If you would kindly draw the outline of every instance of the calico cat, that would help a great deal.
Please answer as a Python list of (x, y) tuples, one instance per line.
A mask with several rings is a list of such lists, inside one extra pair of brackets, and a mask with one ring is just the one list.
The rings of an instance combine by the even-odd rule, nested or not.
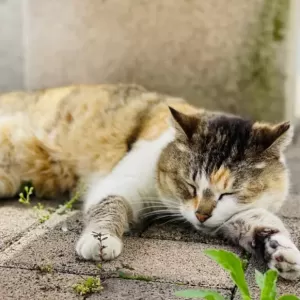
[[(73, 191), (82, 181), (88, 189), (84, 196), (85, 228), (76, 245), (77, 254), (87, 260), (112, 260), (122, 253), (122, 235), (133, 224), (150, 215), (170, 215), (187, 221), (202, 232), (228, 239), (252, 253), (262, 252), (269, 267), (277, 270), (282, 277), (292, 280), (300, 278), (300, 253), (282, 222), (275, 214), (288, 196), (289, 180), (283, 153), (292, 138), (292, 130), (288, 122), (275, 125), (249, 121), (237, 116), (195, 108), (181, 99), (150, 92), (137, 85), (100, 85), (96, 86), (72, 86), (33, 92), (19, 92), (0, 95), (0, 188), (1, 197), (16, 196), (23, 182), (31, 181), (38, 197), (54, 197), (64, 192)], [(94, 234), (101, 234), (101, 242)]]

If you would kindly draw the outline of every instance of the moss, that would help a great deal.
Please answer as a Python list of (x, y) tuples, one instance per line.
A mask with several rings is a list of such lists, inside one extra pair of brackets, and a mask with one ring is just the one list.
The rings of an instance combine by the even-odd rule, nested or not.
[(249, 35), (249, 40), (253, 40), (253, 44), (250, 47), (247, 43), (249, 50), (241, 51), (242, 55), (239, 59), (240, 61), (240, 79), (238, 82), (239, 96), (241, 103), (240, 110), (242, 114), (247, 115), (259, 120), (276, 121), (284, 118), (284, 82), (285, 78), (282, 70), (278, 63), (278, 54), (285, 36), (285, 30), (288, 19), (289, 4), (289, 0), (265, 0), (258, 22), (252, 29), (252, 37)]
[(43, 273), (52, 273), (53, 271), (53, 266), (49, 264), (45, 265), (38, 266), (38, 270)]
[(88, 278), (72, 286), (74, 291), (78, 294), (82, 296), (94, 293), (100, 292), (103, 290), (103, 286), (101, 285), (101, 281), (99, 278), (93, 277), (88, 277)]
[(284, 40), (285, 36), (285, 31), (287, 27), (288, 15), (288, 14), (290, 7), (290, 0), (278, 0), (278, 8), (274, 16), (273, 23), (273, 40), (276, 41), (280, 41)]
[(131, 271), (135, 270), (135, 269), (127, 264), (123, 264), (122, 262), (122, 268), (124, 269), (131, 270)]
[(152, 278), (147, 276), (135, 274), (136, 275), (129, 274), (122, 271), (119, 271), (119, 277), (123, 279), (135, 280), (146, 281), (148, 282), (153, 280)]

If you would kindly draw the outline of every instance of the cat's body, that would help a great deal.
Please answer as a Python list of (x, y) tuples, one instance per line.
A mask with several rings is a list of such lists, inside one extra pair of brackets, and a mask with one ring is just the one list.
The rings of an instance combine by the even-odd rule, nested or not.
[[(38, 195), (46, 197), (53, 196), (53, 193), (67, 191), (75, 187), (79, 177), (85, 179), (94, 173), (108, 174), (138, 140), (154, 140), (168, 127), (168, 119), (169, 111), (167, 105), (172, 105), (186, 110), (197, 111), (187, 105), (180, 99), (163, 96), (147, 92), (141, 87), (133, 85), (72, 86), (31, 93), (11, 93), (0, 96), (0, 121), (2, 125), (0, 129), (0, 139), (3, 140), (1, 147), (6, 146), (3, 142), (7, 141), (10, 154), (10, 162), (2, 162), (8, 165), (19, 165), (18, 173), (23, 181), (32, 181)], [(12, 189), (7, 192), (7, 196), (14, 195), (16, 190)], [(17, 183), (12, 185), (17, 188)]]
[[(287, 123), (272, 126), (268, 124), (253, 123), (233, 116), (196, 109), (183, 100), (148, 92), (141, 87), (133, 85), (103, 85), (99, 86), (76, 86), (31, 93), (13, 93), (0, 95), (0, 196), (5, 197), (16, 195), (22, 182), (31, 181), (38, 196), (48, 197), (74, 190), (81, 181), (87, 186), (84, 207), (86, 215), (86, 227), (76, 246), (77, 253), (85, 259), (113, 259), (121, 253), (123, 232), (129, 229), (131, 223), (135, 223), (145, 216), (155, 215), (159, 217), (169, 215), (188, 221), (199, 230), (229, 238), (249, 251), (255, 252), (262, 249), (270, 267), (278, 268), (282, 277), (295, 280), (300, 274), (300, 253), (290, 239), (287, 231), (281, 221), (272, 213), (278, 210), (287, 196), (289, 183), (287, 171), (284, 163), (283, 150), (290, 140), (291, 134)], [(102, 234), (102, 243), (93, 236), (93, 232)]]

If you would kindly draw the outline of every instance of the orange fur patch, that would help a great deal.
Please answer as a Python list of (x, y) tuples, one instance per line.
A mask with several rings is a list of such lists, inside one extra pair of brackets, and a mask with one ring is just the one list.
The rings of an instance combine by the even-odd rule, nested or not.
[(196, 197), (192, 199), (194, 209), (197, 210), (197, 209), (199, 205), (200, 201), (199, 197)]
[(221, 166), (220, 168), (211, 174), (210, 179), (211, 184), (212, 184), (218, 187), (223, 190), (226, 190), (228, 187), (231, 175), (231, 173), (229, 169), (224, 167), (225, 166)]

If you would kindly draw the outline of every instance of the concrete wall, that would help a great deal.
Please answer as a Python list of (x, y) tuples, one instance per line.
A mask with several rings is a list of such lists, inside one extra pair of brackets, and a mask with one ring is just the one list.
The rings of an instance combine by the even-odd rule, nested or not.
[[(8, 30), (12, 38), (11, 43), (16, 43), (11, 47), (5, 45), (8, 57), (24, 57), (23, 62), (15, 60), (7, 60), (5, 56), (0, 57), (0, 67), (2, 60), (13, 69), (18, 69), (14, 76), (2, 81), (4, 71), (0, 70), (0, 89), (21, 88), (34, 89), (74, 83), (98, 83), (135, 82), (154, 90), (184, 97), (196, 105), (229, 111), (264, 119), (279, 119), (283, 117), (284, 106), (283, 95), (283, 63), (286, 57), (280, 57), (278, 53), (284, 53), (284, 35), (277, 38), (274, 29), (279, 4), (289, 0), (163, 0), (25, 0), (0, 0), (3, 5), (8, 7), (14, 3), (20, 3), (15, 11), (20, 11), (23, 4), (23, 33), (20, 29)], [(17, 29), (21, 22), (16, 15), (7, 14), (6, 18), (15, 23)], [(17, 43), (23, 34), (22, 52)], [(11, 48), (19, 53), (12, 55)], [(23, 75), (23, 81), (18, 78)]]
[(23, 34), (22, 32), (23, 28), (22, 21), (23, 23), (22, 12), (22, 0), (0, 0), (0, 91), (8, 91), (12, 89), (19, 89), (24, 87), (23, 60), (24, 56), (23, 45)]

